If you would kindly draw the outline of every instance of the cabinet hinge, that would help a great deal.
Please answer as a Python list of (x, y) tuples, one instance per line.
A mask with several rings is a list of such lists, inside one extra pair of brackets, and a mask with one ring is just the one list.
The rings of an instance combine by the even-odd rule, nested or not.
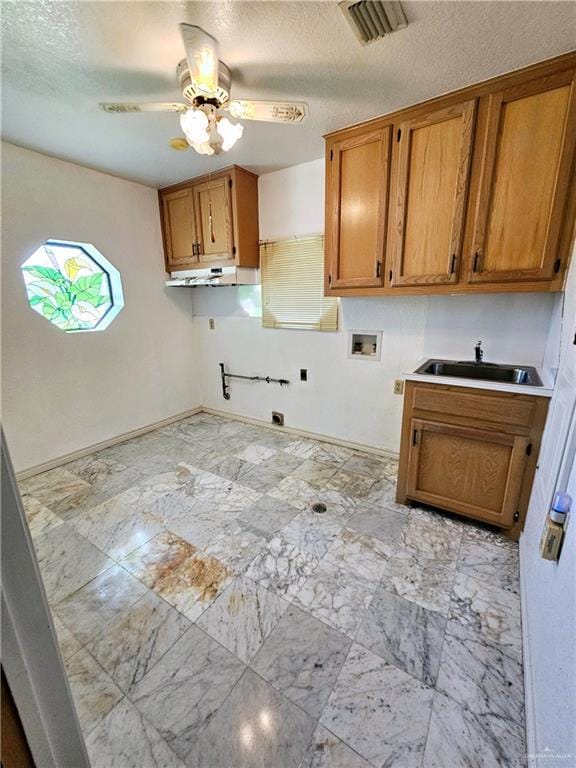
[(561, 264), (561, 260), (557, 258), (554, 264), (554, 273), (556, 274), (559, 272)]
[(531, 455), (532, 451), (532, 443), (529, 443), (526, 447), (526, 455), (529, 456)]
[(331, 148), (330, 153), (330, 161), (334, 160), (333, 159), (333, 151)]
[(397, 142), (400, 142), (401, 138), (401, 129), (398, 129), (397, 132)]
[(516, 523), (519, 519), (520, 514), (518, 513), (520, 512), (516, 511), (513, 516), (514, 523), (515, 521)]

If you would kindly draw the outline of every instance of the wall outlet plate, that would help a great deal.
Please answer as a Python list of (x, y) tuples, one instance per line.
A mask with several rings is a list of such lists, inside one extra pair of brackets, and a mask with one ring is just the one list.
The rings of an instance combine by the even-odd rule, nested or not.
[(393, 392), (397, 395), (402, 395), (404, 392), (404, 380), (400, 379), (396, 379), (394, 382)]
[(284, 426), (284, 414), (280, 412), (273, 411), (272, 414), (272, 423), (278, 426)]

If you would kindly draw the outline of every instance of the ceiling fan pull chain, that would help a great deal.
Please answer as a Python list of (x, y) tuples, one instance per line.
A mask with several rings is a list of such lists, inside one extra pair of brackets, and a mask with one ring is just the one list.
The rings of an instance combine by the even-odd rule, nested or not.
[(210, 238), (212, 243), (216, 242), (213, 226), (212, 205), (211, 200), (209, 195), (209, 220)]

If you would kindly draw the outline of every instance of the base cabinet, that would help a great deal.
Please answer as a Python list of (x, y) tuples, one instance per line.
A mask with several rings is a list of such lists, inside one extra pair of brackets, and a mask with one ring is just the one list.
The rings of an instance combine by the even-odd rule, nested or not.
[(397, 499), (401, 504), (411, 500), (440, 508), (497, 526), (515, 538), (522, 529), (548, 404), (547, 398), (499, 392), (407, 382), (405, 401), (400, 466)]

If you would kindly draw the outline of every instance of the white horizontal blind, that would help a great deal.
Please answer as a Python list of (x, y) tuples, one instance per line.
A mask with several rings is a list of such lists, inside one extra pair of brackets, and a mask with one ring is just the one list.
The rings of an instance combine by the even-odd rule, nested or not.
[(324, 297), (324, 236), (313, 236), (260, 244), (260, 255), (262, 278), (262, 327), (332, 331), (338, 328), (338, 299), (333, 297)]

